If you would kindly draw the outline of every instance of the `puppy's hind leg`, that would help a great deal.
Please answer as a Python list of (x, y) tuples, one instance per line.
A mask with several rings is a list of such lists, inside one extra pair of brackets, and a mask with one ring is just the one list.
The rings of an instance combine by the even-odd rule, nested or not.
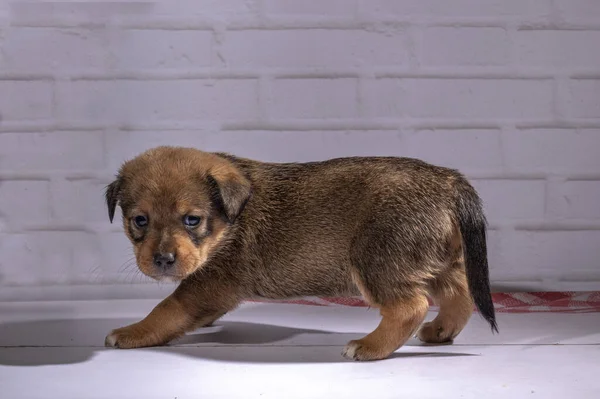
[(463, 329), (466, 325), (472, 314), (474, 305), (469, 290), (463, 264), (455, 264), (451, 270), (447, 272), (444, 276), (437, 279), (432, 288), (432, 295), (434, 299), (440, 306), (440, 311), (433, 321), (424, 324), (418, 334), (420, 340), (427, 343), (442, 343), (452, 341)]
[(365, 361), (370, 360), (377, 360), (386, 358), (405, 343), (414, 333), (425, 318), (429, 306), (427, 298), (424, 293), (417, 289), (405, 293), (402, 299), (383, 304), (374, 303), (372, 296), (359, 279), (356, 273), (353, 273), (353, 279), (366, 300), (371, 306), (379, 308), (382, 318), (380, 323), (376, 329), (362, 339), (349, 341), (341, 354), (348, 359)]

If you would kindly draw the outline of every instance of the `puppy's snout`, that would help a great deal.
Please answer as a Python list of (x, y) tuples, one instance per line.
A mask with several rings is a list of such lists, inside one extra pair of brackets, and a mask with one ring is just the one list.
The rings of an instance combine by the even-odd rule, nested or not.
[(170, 268), (175, 264), (176, 258), (175, 254), (170, 252), (168, 253), (158, 253), (154, 255), (153, 261), (155, 266), (163, 270), (166, 270)]

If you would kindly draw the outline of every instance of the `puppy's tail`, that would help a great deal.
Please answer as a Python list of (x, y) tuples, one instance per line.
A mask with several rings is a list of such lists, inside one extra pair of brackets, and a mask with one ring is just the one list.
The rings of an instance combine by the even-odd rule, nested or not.
[(486, 321), (490, 324), (492, 331), (498, 332), (495, 316), (495, 312), (490, 288), (486, 239), (486, 231), (487, 223), (480, 198), (475, 190), (462, 176), (457, 183), (457, 212), (459, 227), (463, 240), (463, 249), (468, 285), (475, 304)]

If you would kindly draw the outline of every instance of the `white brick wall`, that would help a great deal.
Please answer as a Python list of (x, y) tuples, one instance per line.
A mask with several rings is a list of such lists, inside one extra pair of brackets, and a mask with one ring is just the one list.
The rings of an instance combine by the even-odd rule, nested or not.
[[(510, 40), (507, 30), (501, 27), (437, 27), (433, 26), (425, 29), (423, 33), (421, 60), (423, 66), (437, 66), (441, 67), (456, 66), (501, 66), (510, 64)], [(485, 50), (493, 48), (493, 51)]]
[(163, 144), (194, 146), (272, 161), (308, 161), (348, 155), (391, 155), (412, 156), (463, 170), (482, 193), (490, 219), (490, 259), (493, 284), (516, 289), (555, 289), (600, 288), (600, 18), (599, 0), (172, 0), (113, 2), (35, 0), (28, 2), (2, 0), (0, 4), (0, 294), (0, 299), (148, 294), (149, 281), (139, 277), (131, 263), (131, 249), (118, 225), (109, 225), (101, 195), (121, 162), (150, 147)]

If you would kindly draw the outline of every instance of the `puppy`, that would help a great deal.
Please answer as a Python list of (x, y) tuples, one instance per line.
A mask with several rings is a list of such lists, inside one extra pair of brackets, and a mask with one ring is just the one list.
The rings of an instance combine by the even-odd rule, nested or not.
[(106, 200), (111, 223), (118, 204), (122, 209), (124, 230), (132, 244), (139, 269), (152, 279), (178, 281), (178, 288), (138, 323), (114, 330), (106, 338), (106, 346), (132, 348), (162, 345), (194, 329), (209, 325), (247, 299), (258, 298), (277, 299), (306, 296), (362, 296), (370, 306), (378, 308), (382, 317), (379, 326), (364, 338), (350, 341), (341, 354), (353, 360), (373, 360), (386, 358), (405, 343), (417, 330), (426, 316), (429, 295), (440, 305), (437, 318), (421, 327), (417, 336), (426, 343), (439, 343), (453, 340), (468, 322), (475, 304), (492, 329), (497, 332), (494, 309), (490, 293), (486, 244), (486, 222), (478, 194), (459, 172), (413, 159), (388, 157), (354, 157), (307, 163), (265, 163), (221, 153), (209, 153), (190, 148), (158, 147), (145, 152), (122, 166), (115, 181), (107, 187)]

